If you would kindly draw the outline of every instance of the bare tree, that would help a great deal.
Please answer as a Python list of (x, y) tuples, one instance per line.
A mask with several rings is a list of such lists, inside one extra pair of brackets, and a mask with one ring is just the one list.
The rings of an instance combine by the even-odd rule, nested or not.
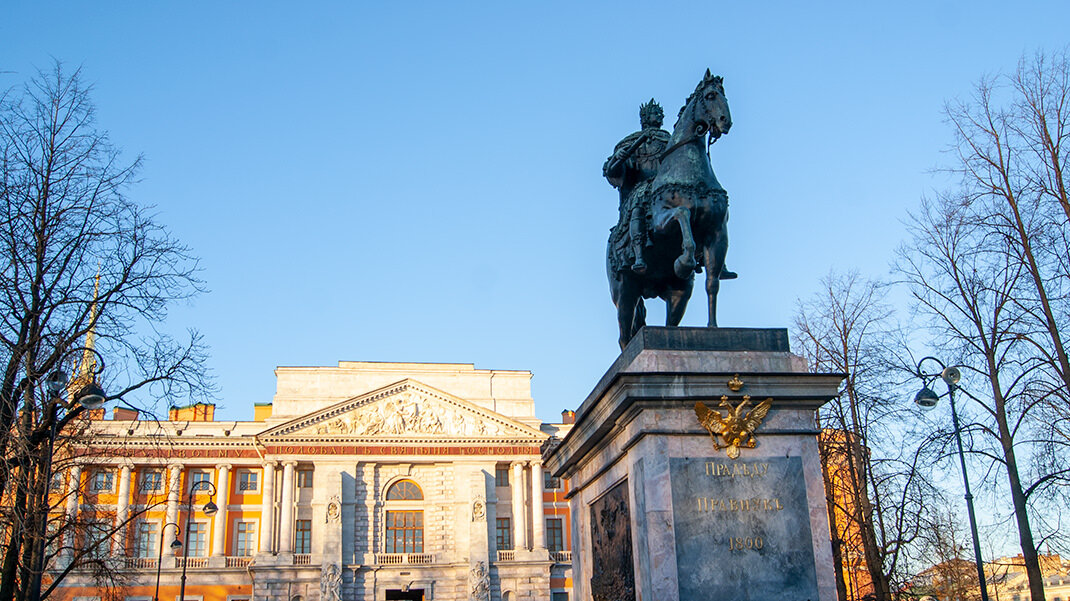
[(1070, 134), (1070, 62), (1065, 51), (1051, 56), (1039, 54), (1022, 60), (1013, 74), (980, 81), (969, 101), (948, 103), (946, 114), (955, 134), (954, 162), (948, 170), (960, 177), (952, 188), (925, 202), (910, 219), (911, 240), (900, 254), (899, 269), (943, 349), (984, 382), (983, 389), (972, 389), (980, 415), (966, 428), (973, 456), (1000, 466), (1005, 475), (1033, 601), (1045, 599), (1034, 528), (1039, 525), (1045, 536), (1055, 533), (1042, 525), (1046, 514), (1036, 509), (1039, 498), (1057, 493), (1070, 482), (1065, 456), (1070, 440), (1066, 437), (1070, 405), (1070, 362), (1064, 340), (1070, 308), (1070, 200), (1067, 195), (1067, 153)]
[[(161, 328), (169, 304), (200, 292), (194, 257), (155, 220), (149, 209), (126, 196), (140, 165), (140, 157), (126, 164), (96, 124), (89, 91), (78, 70), (68, 73), (59, 64), (0, 96), (0, 370), (0, 488), (9, 492), (4, 503), (12, 522), (5, 534), (0, 562), (0, 601), (34, 597), (49, 539), (44, 523), (66, 514), (49, 493), (51, 442), (57, 432), (60, 446), (71, 437), (65, 435), (84, 414), (84, 408), (46, 394), (45, 377), (58, 370), (69, 374), (89, 333), (96, 333), (95, 347), (107, 361), (103, 384), (109, 398), (158, 399), (168, 403), (181, 396), (209, 394), (212, 386), (203, 369), (204, 349), (197, 334), (191, 331), (185, 343), (174, 339)], [(69, 564), (89, 566), (94, 548), (73, 549)]]
[[(819, 419), (824, 432), (820, 439), (833, 537), (833, 549), (842, 567), (837, 584), (844, 599), (857, 598), (871, 594), (879, 601), (893, 599), (894, 586), (905, 580), (905, 549), (917, 536), (925, 500), (931, 497), (931, 490), (919, 467), (923, 456), (920, 443), (903, 444), (916, 439), (904, 435), (902, 414), (903, 404), (893, 392), (897, 349), (903, 348), (890, 308), (883, 302), (885, 286), (852, 273), (845, 275), (829, 274), (817, 295), (797, 307), (794, 332), (797, 345), (814, 370), (844, 373), (845, 377), (839, 396), (822, 408)], [(852, 583), (848, 575), (864, 569), (864, 578)]]
[(928, 567), (916, 577), (912, 587), (912, 595), (917, 596), (932, 596), (941, 601), (969, 601), (979, 598), (979, 586), (976, 565), (963, 557), (968, 543), (968, 534), (962, 533), (961, 520), (951, 511), (936, 506), (923, 516), (924, 527), (920, 532), (917, 549), (920, 558)]

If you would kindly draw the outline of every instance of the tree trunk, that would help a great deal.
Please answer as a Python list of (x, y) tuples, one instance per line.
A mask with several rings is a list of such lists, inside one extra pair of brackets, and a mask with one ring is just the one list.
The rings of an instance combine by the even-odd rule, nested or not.
[(848, 601), (846, 582), (844, 578), (844, 565), (842, 553), (843, 542), (840, 535), (840, 528), (837, 522), (835, 509), (836, 505), (835, 485), (830, 473), (828, 457), (830, 453), (829, 445), (835, 442), (826, 439), (820, 447), (824, 469), (822, 471), (826, 495), (826, 502), (830, 531), (830, 541), (833, 558), (837, 595), (838, 601)]

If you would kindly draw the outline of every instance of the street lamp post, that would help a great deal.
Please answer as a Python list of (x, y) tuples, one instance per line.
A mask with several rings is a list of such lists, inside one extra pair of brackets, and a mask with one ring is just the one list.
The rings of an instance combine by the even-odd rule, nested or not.
[(179, 539), (180, 529), (177, 523), (169, 522), (164, 524), (161, 530), (161, 536), (158, 560), (157, 565), (156, 583), (153, 601), (159, 601), (159, 589), (161, 573), (163, 551), (164, 547), (163, 541), (164, 541), (167, 526), (174, 526), (175, 530), (175, 537), (168, 547), (173, 550), (182, 547), (182, 543)]
[[(194, 495), (197, 490), (203, 486), (211, 489), (210, 496), (214, 497), (217, 491), (215, 485), (207, 480), (201, 480), (192, 483), (190, 487), (187, 499), (185, 528), (182, 565), (181, 579), (179, 601), (184, 601), (184, 593), (186, 585), (186, 575), (188, 559), (189, 541), (189, 527), (192, 514), (192, 507)], [(203, 513), (207, 516), (215, 514), (218, 508), (211, 499), (202, 508)]]
[[(954, 400), (961, 374), (957, 366), (945, 366), (940, 360), (930, 356), (925, 356), (917, 363), (917, 375), (924, 385), (915, 395), (914, 402), (920, 407), (926, 410), (931, 410), (937, 405), (941, 395), (937, 395), (929, 386), (938, 377), (945, 383), (949, 400), (965, 492), (965, 497), (974, 550), (975, 559), (982, 601), (989, 601), (972, 496), (967, 473), (959, 422)], [(925, 373), (921, 366), (927, 359), (940, 365), (941, 371), (937, 373)]]
[(77, 351), (93, 353), (97, 360), (88, 382), (76, 392), (68, 403), (63, 402), (62, 395), (68, 384), (67, 373), (56, 369), (45, 378), (45, 388), (48, 395), (48, 406), (41, 418), (49, 420), (49, 435), (43, 458), (45, 466), (44, 478), (43, 511), (39, 511), (40, 519), (37, 544), (34, 550), (32, 575), (28, 597), (29, 601), (36, 601), (40, 599), (43, 574), (45, 566), (47, 528), (49, 509), (49, 495), (51, 488), (53, 452), (59, 426), (59, 412), (62, 407), (69, 411), (79, 406), (89, 410), (97, 409), (103, 405), (107, 395), (95, 379), (104, 369), (104, 358), (94, 349), (87, 347), (78, 347), (69, 350), (62, 355), (58, 363), (62, 364), (64, 358)]

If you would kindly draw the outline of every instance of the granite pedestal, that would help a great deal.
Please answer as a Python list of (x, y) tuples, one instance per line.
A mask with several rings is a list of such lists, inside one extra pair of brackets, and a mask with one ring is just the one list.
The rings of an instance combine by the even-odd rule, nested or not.
[[(692, 601), (714, 599), (729, 601), (835, 601), (836, 593), (825, 497), (817, 444), (816, 409), (835, 395), (843, 375), (808, 373), (803, 359), (790, 353), (786, 329), (646, 328), (631, 341), (577, 411), (575, 427), (545, 459), (554, 476), (568, 478), (572, 528), (574, 598), (583, 601)], [(772, 407), (754, 434), (755, 448), (741, 448), (737, 459), (718, 449), (695, 415), (696, 401), (720, 410), (722, 395), (735, 407), (747, 394), (751, 408), (771, 397)]]

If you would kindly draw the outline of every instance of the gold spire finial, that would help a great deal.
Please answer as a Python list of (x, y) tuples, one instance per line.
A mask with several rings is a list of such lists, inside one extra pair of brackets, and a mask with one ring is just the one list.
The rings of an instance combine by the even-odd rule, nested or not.
[(97, 362), (95, 354), (95, 333), (98, 310), (97, 304), (99, 296), (100, 268), (99, 263), (95, 278), (94, 291), (89, 317), (89, 328), (85, 335), (85, 342), (82, 357), (74, 371), (74, 376), (71, 381), (72, 385), (77, 384), (79, 387), (92, 381), (97, 371)]

